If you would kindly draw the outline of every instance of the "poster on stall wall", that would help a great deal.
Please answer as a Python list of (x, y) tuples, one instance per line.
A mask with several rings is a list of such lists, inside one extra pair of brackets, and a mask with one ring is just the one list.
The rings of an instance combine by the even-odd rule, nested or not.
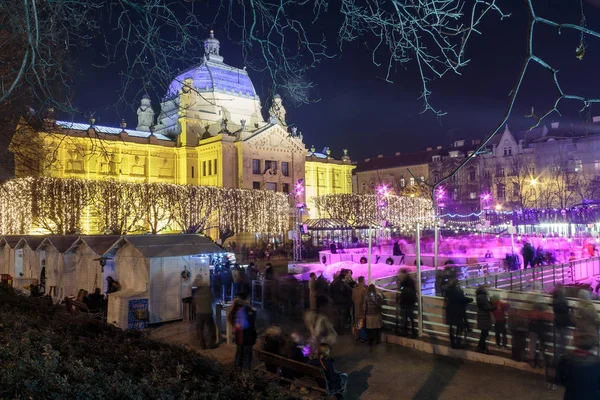
[(199, 276), (202, 280), (203, 284), (210, 285), (210, 266), (208, 257), (191, 257), (191, 268), (192, 281), (193, 283)]

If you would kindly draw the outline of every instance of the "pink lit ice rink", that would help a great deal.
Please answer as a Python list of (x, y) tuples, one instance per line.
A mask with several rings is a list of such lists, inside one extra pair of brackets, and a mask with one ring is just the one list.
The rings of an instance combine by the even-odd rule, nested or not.
[[(305, 270), (305, 272), (294, 275), (297, 280), (308, 280), (311, 272), (314, 272), (318, 276), (322, 273), (327, 280), (332, 280), (335, 274), (344, 269), (351, 269), (355, 280), (360, 276), (364, 276), (368, 280), (368, 264), (361, 264), (350, 261), (342, 261), (328, 265), (312, 263), (308, 264), (295, 264), (296, 268)], [(404, 268), (411, 272), (415, 272), (417, 267), (413, 266), (389, 265), (384, 262), (371, 264), (372, 278), (375, 279), (397, 275), (400, 269)], [(422, 266), (422, 271), (434, 269), (432, 267), (426, 266)]]

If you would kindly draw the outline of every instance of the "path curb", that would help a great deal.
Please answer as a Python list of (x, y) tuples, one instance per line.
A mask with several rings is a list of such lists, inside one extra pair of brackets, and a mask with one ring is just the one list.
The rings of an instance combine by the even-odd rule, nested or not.
[(544, 375), (544, 369), (536, 368), (532, 368), (528, 363), (515, 361), (504, 357), (482, 354), (471, 350), (453, 349), (445, 345), (429, 343), (419, 340), (383, 333), (382, 338), (385, 342), (427, 353), (462, 359), (472, 361), (508, 367), (535, 374)]

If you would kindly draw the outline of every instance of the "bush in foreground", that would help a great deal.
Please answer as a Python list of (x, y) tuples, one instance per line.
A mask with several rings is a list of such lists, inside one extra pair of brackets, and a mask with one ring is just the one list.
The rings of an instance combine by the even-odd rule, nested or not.
[(251, 373), (236, 374), (191, 350), (154, 341), (137, 332), (127, 331), (81, 316), (73, 317), (60, 308), (48, 305), (41, 299), (35, 299), (18, 296), (12, 288), (0, 284), (0, 399), (281, 399), (288, 398), (275, 387)]

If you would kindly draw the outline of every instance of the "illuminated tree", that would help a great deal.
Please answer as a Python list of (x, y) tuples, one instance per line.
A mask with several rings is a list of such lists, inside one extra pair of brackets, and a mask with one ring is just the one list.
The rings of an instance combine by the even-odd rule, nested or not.
[(218, 189), (213, 187), (185, 185), (176, 185), (173, 195), (172, 202), (170, 208), (173, 220), (184, 233), (204, 233), (208, 227), (208, 223), (214, 212), (213, 207), (218, 200)]
[(125, 234), (138, 231), (144, 222), (144, 213), (148, 207), (144, 207), (144, 189), (143, 185), (134, 183), (117, 181), (106, 179), (98, 181), (87, 181), (87, 185), (94, 188), (93, 193), (92, 214), (97, 222), (99, 232), (110, 234)]
[(69, 234), (74, 234), (82, 231), (82, 220), (85, 210), (90, 206), (93, 195), (93, 186), (89, 186), (86, 181), (75, 179), (39, 178), (31, 180), (32, 184), (32, 216), (33, 224), (54, 234), (60, 235)]

